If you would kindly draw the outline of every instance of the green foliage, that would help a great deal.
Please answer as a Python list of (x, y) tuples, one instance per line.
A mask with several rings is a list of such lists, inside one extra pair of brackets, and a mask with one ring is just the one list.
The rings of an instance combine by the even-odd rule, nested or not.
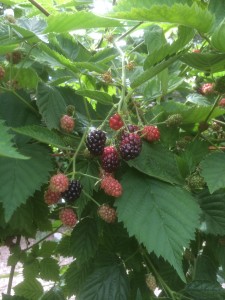
[(0, 151), (0, 156), (19, 159), (29, 159), (29, 157), (25, 157), (25, 156), (17, 152), (11, 141), (13, 137), (8, 131), (9, 131), (9, 128), (7, 128), (2, 120), (0, 120), (0, 130), (1, 134)]
[(59, 278), (59, 266), (57, 260), (50, 257), (43, 258), (40, 262), (40, 277), (45, 280), (57, 281)]
[(28, 278), (30, 279), (27, 279), (21, 283), (20, 283), (14, 287), (14, 290), (18, 296), (22, 296), (28, 299), (33, 300), (38, 300), (41, 295), (42, 295), (43, 291), (43, 289), (40, 282), (37, 280), (33, 278)]
[[(139, 157), (134, 160), (129, 162), (129, 165), (135, 168), (143, 173), (166, 182), (170, 183), (174, 183), (181, 184), (183, 181), (180, 175), (178, 167), (175, 156), (169, 151), (160, 144), (153, 144), (151, 145), (144, 141), (142, 152), (144, 157)], [(164, 158), (167, 157), (167, 160)]]
[(118, 20), (97, 16), (92, 13), (83, 11), (79, 12), (77, 12), (70, 14), (66, 13), (62, 13), (57, 15), (53, 15), (49, 17), (47, 21), (48, 25), (45, 31), (45, 33), (54, 32), (67, 32), (73, 30), (82, 29), (86, 29), (104, 27), (116, 27), (121, 26), (121, 24)]
[(159, 181), (153, 180), (135, 172), (131, 171), (125, 175), (122, 181), (124, 192), (122, 196), (116, 203), (119, 221), (122, 221), (127, 228), (130, 235), (134, 235), (140, 243), (144, 244), (149, 252), (154, 251), (157, 256), (161, 256), (174, 266), (180, 277), (184, 280), (181, 261), (183, 248), (187, 246), (190, 240), (194, 238), (194, 232), (199, 222), (199, 208), (191, 196), (184, 190)]
[[(224, 144), (225, 138), (224, 81), (224, 1), (178, 0), (121, 0), (116, 2), (108, 16), (101, 16), (93, 12), (93, 1), (38, 0), (41, 7), (35, 7), (32, 1), (6, 0), (1, 2), (0, 17), (0, 181), (0, 244), (9, 248), (10, 254), (7, 265), (12, 268), (8, 287), (9, 295), (2, 295), (2, 299), (35, 300), (67, 299), (73, 296), (77, 299), (141, 300), (224, 299), (224, 291), (221, 286), (225, 276), (224, 246), (225, 242), (225, 213)], [(58, 173), (64, 173), (69, 180), (79, 180), (83, 190), (77, 199), (67, 199), (66, 194), (55, 195), (50, 189), (50, 178)], [(114, 146), (118, 152), (118, 164), (116, 154), (92, 155), (86, 148), (87, 133), (95, 129), (104, 131), (107, 137), (105, 146)], [(66, 113), (75, 120), (75, 126), (71, 132), (61, 128), (60, 119)], [(63, 225), (70, 220), (70, 214), (64, 220), (59, 212), (64, 208), (72, 209), (78, 222), (71, 227)], [(142, 131), (145, 125), (159, 128), (160, 136), (153, 134), (153, 142), (148, 142)], [(17, 275), (17, 263), (22, 264), (23, 281), (15, 286), (10, 284), (14, 268)], [(112, 208), (111, 214), (116, 216), (114, 223), (106, 223), (110, 211), (101, 216), (97, 209), (104, 203)], [(161, 293), (157, 297), (146, 283), (146, 274), (152, 274)], [(120, 130), (113, 130), (110, 118), (115, 113), (120, 115), (123, 125)], [(135, 159), (125, 160), (120, 153), (122, 145), (125, 151), (138, 154)], [(102, 168), (112, 168), (112, 184)], [(5, 15), (7, 8), (14, 9), (14, 17)], [(171, 124), (174, 115), (179, 115), (180, 123)], [(116, 190), (121, 191), (119, 198), (109, 195)], [(49, 280), (48, 291), (44, 290), (41, 284)], [(80, 192), (73, 186), (74, 190), (66, 191), (71, 195)], [(141, 150), (133, 145), (140, 139)], [(197, 179), (202, 185), (194, 185), (191, 180)], [(128, 138), (128, 130), (135, 131)], [(93, 147), (98, 147), (100, 143), (93, 142)], [(12, 288), (16, 295), (10, 296)]]
[(54, 87), (48, 86), (44, 84), (39, 84), (37, 91), (38, 98), (37, 99), (37, 104), (44, 120), (45, 121), (48, 128), (51, 129), (56, 128), (54, 129), (59, 129), (59, 122), (61, 117), (63, 113), (66, 109), (66, 104), (63, 98), (60, 94)]
[(202, 170), (201, 172), (208, 186), (210, 193), (212, 193), (216, 191), (221, 188), (225, 188), (224, 168), (225, 155), (222, 153), (213, 153), (208, 156), (201, 162), (200, 166)]
[(85, 218), (75, 227), (71, 235), (70, 247), (72, 256), (77, 259), (81, 264), (86, 262), (95, 255), (95, 253), (98, 247), (98, 241), (97, 237), (98, 233), (96, 224), (93, 220), (89, 218)]
[(201, 228), (204, 232), (215, 235), (224, 235), (225, 233), (225, 221), (224, 214), (225, 208), (224, 193), (224, 189), (219, 191), (212, 194), (209, 194), (209, 192), (202, 192), (199, 196), (199, 203), (202, 209), (203, 213), (202, 223)]
[(8, 159), (0, 158), (1, 182), (2, 182), (1, 197), (1, 202), (3, 203), (3, 207), (5, 211), (5, 218), (8, 222), (17, 207), (26, 202), (29, 196), (31, 196), (36, 190), (40, 188), (42, 184), (48, 180), (49, 172), (52, 168), (52, 164), (48, 149), (42, 146), (38, 145), (23, 145), (25, 146), (20, 148), (22, 153), (31, 158), (28, 160), (22, 160), (14, 159), (6, 158)]
[(195, 3), (191, 6), (185, 4), (181, 4), (177, 3), (171, 6), (167, 5), (154, 5), (155, 3), (148, 2), (144, 0), (140, 1), (137, 0), (131, 1), (124, 0), (119, 3), (113, 16), (122, 19), (126, 19), (143, 21), (160, 22), (165, 22), (177, 24), (186, 26), (194, 28), (201, 32), (207, 32), (210, 30), (214, 20), (213, 16), (211, 13), (200, 7)]
[(66, 148), (66, 146), (62, 138), (55, 132), (48, 130), (47, 128), (36, 125), (32, 125), (34, 126), (27, 126), (18, 128), (14, 128), (13, 131), (30, 137), (40, 142), (57, 147), (62, 148), (60, 149)]
[(129, 293), (129, 289), (127, 277), (126, 273), (123, 266), (115, 265), (107, 266), (96, 269), (86, 280), (82, 289), (77, 299), (83, 300), (96, 299), (102, 300), (107, 298), (110, 299), (128, 299)]

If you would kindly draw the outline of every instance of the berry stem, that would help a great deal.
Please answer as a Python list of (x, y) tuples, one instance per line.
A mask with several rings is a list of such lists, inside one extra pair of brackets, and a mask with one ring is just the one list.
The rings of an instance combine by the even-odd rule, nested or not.
[(76, 167), (76, 159), (81, 148), (83, 144), (86, 137), (86, 136), (88, 129), (89, 128), (87, 128), (84, 133), (78, 146), (73, 156), (71, 162), (72, 160), (73, 166), (72, 179), (76, 178), (75, 177)]
[(0, 88), (5, 91), (10, 91), (12, 93), (20, 100), (28, 107), (37, 115), (39, 116), (39, 114), (37, 110), (22, 97), (17, 93), (13, 90), (2, 87)]
[[(16, 261), (11, 267), (9, 277), (7, 289), (7, 295), (10, 295), (11, 293), (12, 286), (14, 274), (17, 263)], [(15, 246), (19, 246), (20, 245), (21, 237), (22, 236), (17, 236), (17, 237), (16, 241)]]
[(23, 250), (21, 251), (25, 252), (29, 250), (40, 243), (45, 240), (52, 235), (58, 231), (62, 226), (61, 224), (60, 226), (59, 226), (48, 234), (35, 243)]
[(144, 258), (150, 267), (153, 271), (156, 277), (160, 283), (165, 292), (169, 294), (172, 300), (176, 300), (175, 292), (173, 292), (165, 282), (157, 271), (150, 259), (148, 255), (145, 250), (146, 249), (141, 249), (143, 250), (142, 252), (144, 256)]
[(221, 95), (218, 95), (211, 109), (204, 122), (206, 123), (209, 119), (215, 109), (218, 105), (219, 102), (221, 98)]
[(76, 174), (81, 174), (79, 175), (83, 176), (95, 179), (99, 181), (100, 179), (100, 178), (87, 174), (85, 174), (81, 172), (76, 172)]
[(114, 105), (110, 110), (105, 119), (102, 123), (98, 128), (100, 131), (103, 127), (104, 129), (105, 124), (107, 123), (109, 118), (112, 114), (116, 108), (115, 107)]
[(118, 113), (120, 114), (121, 109), (124, 102), (126, 90), (126, 75), (125, 58), (125, 54), (122, 50), (115, 41), (114, 43), (113, 43), (116, 49), (117, 49), (121, 56), (122, 68), (122, 73), (121, 77), (122, 85), (121, 97), (120, 100), (118, 104)]
[(99, 207), (100, 207), (100, 205), (96, 200), (83, 190), (82, 189), (82, 193), (91, 200)]

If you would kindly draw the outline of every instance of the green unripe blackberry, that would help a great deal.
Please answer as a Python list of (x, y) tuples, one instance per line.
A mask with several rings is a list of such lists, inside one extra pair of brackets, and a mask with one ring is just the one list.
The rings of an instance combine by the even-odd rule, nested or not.
[(180, 114), (173, 114), (172, 116), (171, 114), (165, 122), (167, 126), (178, 126), (182, 123), (183, 119), (182, 115)]
[(204, 178), (201, 175), (197, 174), (193, 174), (191, 175), (187, 178), (187, 182), (189, 187), (191, 190), (200, 189), (204, 188), (205, 184)]

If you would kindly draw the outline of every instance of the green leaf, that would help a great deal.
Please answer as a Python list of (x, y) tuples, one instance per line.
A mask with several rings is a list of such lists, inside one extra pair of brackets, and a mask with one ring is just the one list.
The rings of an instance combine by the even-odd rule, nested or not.
[(14, 147), (11, 141), (13, 137), (14, 136), (8, 133), (9, 129), (9, 128), (4, 125), (4, 121), (0, 120), (0, 134), (1, 138), (0, 143), (0, 156), (19, 159), (29, 159), (29, 157), (27, 157), (17, 152), (16, 148)]
[(200, 163), (201, 173), (201, 174), (204, 178), (208, 186), (210, 193), (212, 193), (221, 188), (225, 188), (225, 154), (223, 153), (216, 152), (209, 155)]
[(161, 47), (167, 43), (164, 34), (163, 29), (159, 26), (154, 24), (145, 29), (144, 34), (144, 38), (146, 46), (147, 44), (148, 53), (153, 52), (156, 50), (160, 49)]
[[(141, 156), (135, 159), (128, 162), (128, 164), (143, 173), (166, 182), (172, 183), (182, 184), (183, 180), (180, 175), (177, 163), (175, 157), (175, 155), (158, 143), (154, 144), (150, 144), (146, 142), (143, 142)], [(166, 161), (165, 159), (166, 156)]]
[(44, 257), (50, 257), (54, 252), (57, 246), (57, 243), (53, 241), (44, 241), (41, 246), (41, 248), (39, 252), (39, 256)]
[(134, 88), (136, 88), (152, 78), (159, 73), (168, 67), (180, 57), (180, 55), (176, 55), (167, 59), (145, 71), (140, 75), (131, 83), (131, 87)]
[(38, 259), (34, 259), (31, 261), (26, 263), (26, 261), (24, 264), (23, 275), (25, 279), (29, 279), (33, 278), (35, 279), (39, 273), (40, 269), (39, 267), (39, 263)]
[(215, 72), (219, 72), (224, 70), (225, 58), (225, 54), (219, 54), (191, 53), (187, 53), (189, 54), (184, 54), (180, 59), (180, 60), (193, 68), (206, 72), (214, 73)]
[(165, 5), (152, 5), (151, 1), (141, 0), (134, 0), (132, 1), (128, 0), (124, 0), (119, 2), (115, 9), (116, 13), (110, 14), (114, 17), (121, 19), (136, 20), (140, 21), (163, 22), (171, 23), (175, 24), (182, 25), (196, 29), (201, 32), (208, 32), (211, 28), (214, 20), (214, 16), (208, 11), (200, 7), (195, 3), (191, 6), (184, 4), (177, 3), (173, 5), (169, 6)]
[(21, 204), (26, 202), (29, 196), (31, 196), (36, 190), (40, 188), (42, 184), (46, 182), (52, 169), (52, 161), (47, 148), (39, 145), (26, 145), (20, 149), (23, 154), (28, 156), (31, 158), (28, 160), (20, 160), (0, 158), (0, 178), (2, 186), (0, 193), (0, 203), (2, 201), (5, 212), (5, 218), (8, 222), (13, 213)]
[[(153, 66), (164, 59), (169, 56), (171, 56), (178, 52), (179, 50), (184, 48), (186, 44), (188, 44), (192, 39), (194, 35), (194, 31), (187, 27), (182, 26), (178, 26), (178, 34), (177, 40), (174, 41), (171, 45), (169, 44), (165, 44), (161, 47), (157, 49), (156, 49), (146, 57), (144, 64), (144, 68), (145, 70)], [(155, 43), (154, 41), (151, 43)]]
[(188, 167), (189, 171), (189, 173), (192, 173), (196, 168), (196, 167), (200, 162), (209, 152), (208, 148), (209, 146), (209, 144), (207, 142), (198, 140), (195, 140), (188, 144), (184, 152), (181, 156), (185, 161)]
[(118, 27), (123, 26), (120, 21), (113, 19), (108, 18), (95, 15), (90, 12), (80, 11), (73, 13), (65, 13), (55, 14), (48, 17), (47, 21), (48, 25), (45, 31), (45, 33), (56, 32), (67, 32), (72, 30), (83, 29), (90, 29), (104, 27)]
[(62, 289), (57, 287), (53, 287), (52, 289), (47, 292), (42, 296), (40, 300), (66, 300), (65, 295), (64, 297)]
[(49, 129), (59, 129), (59, 125), (61, 116), (62, 116), (66, 109), (66, 104), (62, 96), (59, 91), (55, 88), (42, 83), (41, 82), (38, 86), (37, 95), (37, 104), (41, 114)]
[(84, 284), (84, 283), (86, 279), (90, 274), (92, 270), (91, 266), (87, 264), (82, 264), (80, 265), (77, 261), (73, 261), (75, 262), (71, 263), (68, 269), (65, 274), (66, 290), (69, 295), (75, 294), (77, 295)]
[(92, 300), (96, 299), (101, 300), (125, 300), (129, 299), (129, 285), (126, 272), (123, 266), (116, 265), (108, 266), (96, 269), (87, 279), (78, 297), (78, 300)]
[(45, 127), (36, 125), (30, 125), (32, 126), (27, 126), (15, 128), (13, 128), (13, 131), (28, 136), (32, 138), (48, 145), (51, 145), (62, 149), (65, 148), (66, 148), (66, 146), (63, 140), (56, 132), (51, 131)]
[(19, 296), (23, 296), (28, 299), (31, 300), (38, 300), (40, 296), (41, 296), (43, 292), (43, 288), (40, 282), (37, 280), (33, 278), (29, 279), (26, 279), (21, 283), (15, 286), (14, 289), (15, 293)]
[(60, 240), (56, 249), (56, 253), (62, 255), (64, 257), (72, 257), (72, 254), (70, 246), (71, 242), (71, 240), (70, 236), (63, 236), (61, 240)]
[(130, 170), (123, 178), (121, 182), (124, 191), (120, 199), (116, 201), (118, 220), (123, 222), (130, 235), (134, 235), (140, 243), (143, 243), (149, 252), (154, 251), (157, 256), (161, 256), (171, 264), (175, 268), (181, 279), (185, 281), (185, 277), (182, 268), (182, 257), (183, 247), (187, 247), (191, 239), (194, 239), (195, 229), (198, 227), (200, 210), (199, 207), (189, 193), (181, 188), (174, 186), (155, 180), (151, 179), (136, 172)]
[(214, 21), (213, 26), (210, 32), (212, 33), (218, 28), (219, 24), (223, 21), (224, 17), (225, 3), (223, 0), (218, 0), (220, 1), (210, 1), (208, 4), (208, 9), (215, 17)]
[(206, 118), (210, 113), (210, 116), (208, 120), (212, 120), (211, 119), (224, 114), (224, 110), (218, 107), (217, 107), (212, 111), (212, 105), (208, 106), (197, 106), (196, 105), (184, 110), (182, 113), (183, 120), (182, 121), (183, 124), (190, 124), (204, 122)]
[(96, 223), (93, 219), (89, 218), (85, 218), (79, 222), (75, 227), (71, 235), (71, 240), (70, 247), (72, 255), (78, 260), (81, 264), (87, 261), (92, 257), (94, 256), (96, 251), (98, 247), (98, 232)]
[(113, 103), (112, 97), (108, 94), (104, 92), (91, 90), (80, 90), (75, 92), (78, 93), (76, 94), (92, 99), (96, 100), (96, 101), (106, 105), (112, 105)]
[(195, 298), (193, 299), (195, 300), (223, 300), (224, 298), (225, 292), (221, 285), (217, 282), (213, 282), (201, 280), (197, 280), (190, 283), (188, 283), (185, 289), (185, 292), (189, 295)]
[(207, 234), (220, 235), (225, 235), (225, 191), (223, 190), (219, 190), (221, 191), (216, 192), (212, 195), (210, 195), (208, 191), (205, 191), (201, 193), (198, 197), (199, 201), (199, 204), (203, 212), (201, 228), (201, 230), (207, 233)]
[[(192, 279), (196, 280), (216, 282), (217, 278), (217, 272), (218, 267), (214, 260), (213, 261), (213, 257), (211, 257), (207, 254), (204, 253), (204, 249), (203, 252), (203, 253), (198, 256), (196, 260), (196, 264), (194, 278)], [(205, 253), (207, 251), (206, 249)]]
[(225, 43), (223, 38), (225, 33), (225, 21), (224, 19), (215, 30), (211, 38), (212, 45), (217, 49), (221, 51), (221, 52), (225, 52)]
[(21, 88), (36, 89), (37, 86), (40, 79), (39, 78), (37, 74), (33, 69), (29, 68), (20, 68), (19, 71), (18, 83)]
[(45, 280), (57, 281), (59, 278), (59, 267), (58, 262), (57, 260), (50, 257), (46, 258), (43, 258), (40, 262), (40, 277)]

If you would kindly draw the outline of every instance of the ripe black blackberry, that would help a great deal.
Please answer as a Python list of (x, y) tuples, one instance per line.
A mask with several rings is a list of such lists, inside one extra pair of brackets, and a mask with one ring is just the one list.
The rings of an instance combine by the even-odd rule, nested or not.
[(121, 141), (120, 144), (119, 148), (121, 156), (124, 160), (130, 160), (135, 158), (140, 154), (142, 147), (142, 143), (141, 139), (139, 135), (135, 133), (124, 133)]
[(101, 155), (103, 152), (105, 145), (106, 140), (106, 136), (105, 132), (104, 132), (100, 130), (94, 130), (89, 133), (89, 134), (86, 141), (86, 145), (91, 154), (96, 155)]
[(66, 202), (70, 203), (74, 201), (79, 198), (80, 195), (82, 190), (82, 186), (79, 180), (73, 180), (71, 181), (70, 181), (68, 189), (64, 192), (62, 193), (62, 197), (64, 198)]
[(110, 173), (116, 170), (119, 165), (119, 156), (117, 151), (115, 147), (113, 146), (108, 146), (106, 147), (105, 147), (101, 158), (102, 162), (102, 167), (105, 171)]

